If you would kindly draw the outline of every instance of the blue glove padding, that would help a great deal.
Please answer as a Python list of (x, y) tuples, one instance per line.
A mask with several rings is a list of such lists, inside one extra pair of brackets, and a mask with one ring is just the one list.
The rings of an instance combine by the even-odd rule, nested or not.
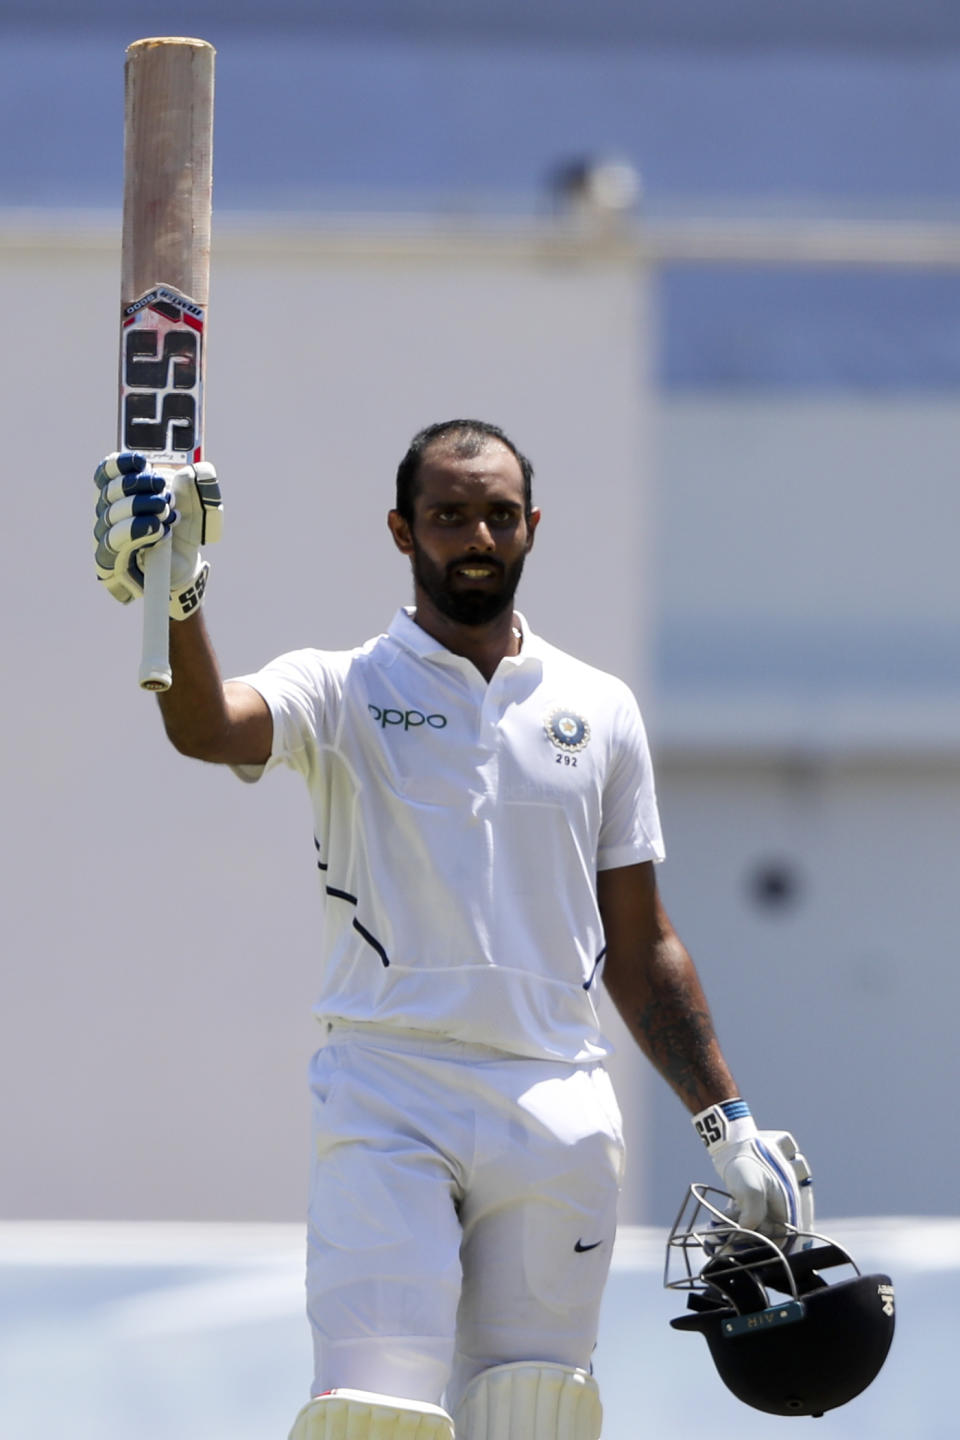
[(174, 518), (172, 493), (165, 478), (149, 470), (144, 456), (126, 452), (108, 455), (97, 468), (93, 480), (98, 489), (94, 537), (96, 546), (95, 560), (97, 575), (112, 595), (124, 604), (143, 594), (143, 574), (138, 553), (143, 547), (151, 545), (168, 533)]
[(693, 1117), (693, 1122), (712, 1159), (724, 1189), (731, 1195), (733, 1201), (732, 1218), (744, 1227), (771, 1238), (779, 1244), (788, 1244), (796, 1232), (812, 1232), (814, 1221), (814, 1199), (811, 1172), (792, 1135), (783, 1131), (759, 1131), (745, 1101), (738, 1098), (709, 1107)]
[(200, 551), (201, 544), (219, 540), (222, 528), (222, 501), (214, 466), (202, 461), (165, 475), (151, 470), (145, 456), (130, 451), (108, 455), (97, 468), (94, 478), (98, 493), (95, 531), (97, 576), (123, 604), (143, 594), (142, 553), (172, 530), (171, 594), (170, 614), (180, 620), (197, 608), (202, 598), (209, 569)]

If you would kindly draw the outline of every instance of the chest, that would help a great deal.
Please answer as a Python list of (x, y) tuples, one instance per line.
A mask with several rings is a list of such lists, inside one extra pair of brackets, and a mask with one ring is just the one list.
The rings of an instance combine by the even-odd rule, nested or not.
[(460, 675), (438, 677), (429, 687), (403, 672), (364, 677), (347, 698), (341, 741), (364, 780), (413, 801), (463, 808), (479, 797), (580, 808), (586, 803), (600, 803), (610, 745), (601, 712), (583, 694), (571, 694), (568, 687), (533, 682), (529, 677), (510, 671), (495, 675), (489, 684), (465, 682)]

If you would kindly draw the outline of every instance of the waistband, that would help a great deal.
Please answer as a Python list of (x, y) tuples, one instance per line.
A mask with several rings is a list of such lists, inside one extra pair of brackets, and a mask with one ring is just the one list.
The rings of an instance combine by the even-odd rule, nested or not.
[(539, 1057), (527, 1056), (479, 1043), (457, 1039), (424, 1029), (388, 1026), (379, 1023), (340, 1019), (336, 1017), (322, 1016), (319, 1020), (321, 1035), (320, 1048), (337, 1043), (354, 1041), (375, 1046), (380, 1049), (435, 1057), (460, 1058), (482, 1061), (514, 1062), (529, 1061), (537, 1064), (540, 1059), (555, 1064), (569, 1064), (572, 1069), (584, 1062), (570, 1061), (558, 1061), (549, 1056)]

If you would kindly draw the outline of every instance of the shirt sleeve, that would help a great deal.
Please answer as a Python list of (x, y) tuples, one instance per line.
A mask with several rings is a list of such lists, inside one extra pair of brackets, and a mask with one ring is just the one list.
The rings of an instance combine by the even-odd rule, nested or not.
[(260, 693), (269, 707), (273, 723), (273, 737), (270, 757), (264, 765), (231, 766), (238, 778), (252, 784), (276, 765), (284, 764), (308, 778), (315, 765), (324, 730), (330, 726), (342, 686), (332, 668), (324, 663), (323, 652), (302, 650), (282, 655), (258, 671), (231, 678), (251, 686)]
[(664, 859), (665, 852), (656, 797), (653, 769), (646, 732), (638, 705), (632, 693), (624, 687), (617, 715), (610, 772), (604, 788), (602, 816), (598, 847), (597, 866), (599, 870), (611, 869), (652, 860), (658, 863)]

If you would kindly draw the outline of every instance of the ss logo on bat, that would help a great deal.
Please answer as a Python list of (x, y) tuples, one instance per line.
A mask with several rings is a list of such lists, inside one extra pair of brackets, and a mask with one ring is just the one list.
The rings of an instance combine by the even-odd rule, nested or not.
[(158, 287), (127, 308), (123, 317), (121, 429), (123, 448), (148, 452), (152, 457), (181, 464), (199, 458), (199, 453), (203, 326), (203, 309), (171, 287)]

